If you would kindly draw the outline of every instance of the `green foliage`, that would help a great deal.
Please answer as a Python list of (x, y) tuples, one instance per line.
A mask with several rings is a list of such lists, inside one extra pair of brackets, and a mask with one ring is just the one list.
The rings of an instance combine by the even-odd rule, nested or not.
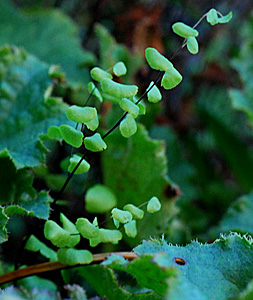
[(184, 38), (193, 37), (197, 37), (199, 34), (197, 30), (181, 22), (176, 22), (178, 23), (173, 24), (172, 28), (175, 33), (180, 36)]
[(105, 150), (107, 147), (106, 143), (103, 140), (100, 134), (99, 133), (95, 133), (95, 134), (89, 137), (85, 137), (83, 142), (87, 150), (89, 150), (93, 152), (99, 152)]
[(35, 55), (40, 59), (48, 63), (61, 65), (63, 70), (67, 73), (67, 78), (77, 81), (84, 81), (88, 82), (89, 78), (88, 70), (79, 66), (87, 66), (95, 64), (95, 58), (92, 52), (83, 51), (80, 46), (80, 42), (78, 38), (78, 28), (72, 21), (59, 11), (44, 8), (31, 11), (20, 11), (13, 7), (10, 1), (5, 0), (0, 3), (0, 17), (1, 29), (0, 46), (7, 44), (24, 47), (29, 52)]
[(39, 138), (41, 134), (46, 134), (49, 127), (53, 125), (60, 125), (66, 120), (63, 113), (68, 106), (61, 101), (54, 104), (45, 102), (45, 92), (52, 84), (48, 72), (48, 67), (32, 56), (27, 54), (25, 51), (17, 48), (9, 48), (7, 46), (1, 49), (0, 61), (2, 70), (1, 75), (1, 100), (0, 137), (0, 157), (9, 157), (17, 168), (31, 167), (39, 165), (45, 162), (45, 156), (46, 150)]
[[(245, 288), (250, 280), (253, 271), (252, 266), (249, 262), (252, 258), (252, 243), (251, 238), (243, 237), (236, 234), (232, 234), (227, 237), (222, 237), (211, 244), (207, 244), (203, 245), (197, 242), (193, 242), (185, 247), (172, 246), (163, 241), (144, 241), (142, 245), (136, 247), (134, 251), (139, 255), (154, 255), (153, 262), (163, 267), (164, 269), (169, 268), (177, 269), (179, 273), (175, 276), (167, 279), (168, 288), (165, 299), (171, 300), (174, 299), (217, 299), (221, 300), (233, 297)], [(165, 255), (162, 260), (160, 255)]]

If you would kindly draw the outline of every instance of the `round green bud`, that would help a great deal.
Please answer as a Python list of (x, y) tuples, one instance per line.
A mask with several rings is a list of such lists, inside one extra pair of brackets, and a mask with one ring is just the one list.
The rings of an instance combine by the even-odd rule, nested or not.
[[(149, 89), (151, 90), (147, 93), (147, 97), (149, 102), (155, 103), (159, 102), (162, 98), (162, 96), (159, 89), (158, 89), (156, 85), (153, 85), (154, 83), (152, 80), (147, 90)], [(152, 85), (153, 87), (150, 89), (150, 88)]]
[(84, 238), (90, 239), (93, 238), (97, 238), (99, 235), (99, 228), (93, 224), (89, 222), (89, 220), (85, 218), (78, 218), (76, 224), (76, 228)]
[(132, 204), (128, 204), (124, 206), (123, 209), (130, 212), (132, 215), (134, 219), (142, 219), (144, 216), (144, 211), (141, 209)]
[(124, 98), (124, 97), (128, 98), (136, 95), (138, 91), (138, 87), (135, 85), (127, 85), (115, 82), (113, 80), (106, 78), (101, 81), (101, 86), (103, 91), (108, 94), (115, 97), (120, 98)]
[(199, 50), (197, 39), (194, 37), (190, 37), (188, 38), (187, 39), (187, 47), (188, 51), (192, 54), (197, 54)]
[(71, 237), (69, 232), (60, 227), (57, 223), (51, 220), (47, 220), (44, 227), (44, 232), (45, 238), (51, 241), (53, 245), (57, 246), (58, 247), (65, 247), (69, 245)]
[[(75, 172), (75, 174), (80, 174), (88, 172), (90, 168), (90, 165), (84, 158), (81, 163), (78, 167)], [(81, 159), (82, 158), (78, 155), (74, 154), (70, 159), (70, 163), (68, 167), (68, 172), (70, 172), (70, 173), (74, 170), (76, 166), (79, 162)]]
[(147, 210), (149, 213), (153, 213), (158, 212), (161, 208), (161, 204), (158, 198), (156, 197), (152, 197), (148, 202), (147, 206)]
[(130, 100), (126, 98), (122, 98), (119, 103), (120, 107), (125, 111), (127, 111), (129, 113), (135, 118), (138, 116), (139, 112), (139, 107), (134, 103)]
[(91, 252), (87, 250), (80, 250), (72, 248), (62, 248), (57, 251), (57, 257), (60, 262), (64, 264), (70, 265), (85, 264), (90, 264), (93, 260), (93, 256)]
[(135, 220), (131, 220), (131, 221), (125, 224), (124, 225), (124, 229), (127, 236), (131, 238), (135, 238), (137, 235), (137, 231), (136, 222)]
[(127, 69), (124, 63), (123, 62), (120, 62), (116, 63), (113, 67), (113, 73), (117, 76), (119, 77), (126, 74), (127, 73)]
[(161, 54), (154, 48), (148, 47), (150, 48), (146, 48), (145, 53), (146, 59), (149, 65), (152, 69), (163, 71), (168, 71), (172, 69), (173, 68), (173, 64), (164, 56)]
[(181, 22), (176, 22), (178, 23), (173, 24), (172, 28), (174, 32), (175, 33), (180, 36), (186, 38), (190, 37), (191, 36), (197, 37), (199, 34), (197, 30)]
[(171, 89), (177, 86), (182, 80), (182, 75), (174, 68), (170, 71), (166, 71), (163, 76), (162, 79), (161, 86), (162, 86), (166, 89)]
[(120, 131), (122, 135), (122, 136), (127, 138), (135, 134), (137, 130), (137, 126), (136, 122), (134, 118), (131, 114), (127, 114), (127, 116), (121, 121), (120, 126)]
[(106, 78), (111, 79), (114, 77), (109, 73), (98, 67), (94, 67), (90, 72), (92, 78), (97, 81), (100, 82), (104, 79)]
[(95, 134), (89, 137), (84, 138), (84, 144), (87, 150), (89, 150), (93, 152), (98, 152), (102, 151), (107, 148), (107, 146), (105, 142), (103, 140), (100, 134), (99, 133), (95, 133)]
[(83, 123), (88, 122), (95, 118), (97, 114), (97, 112), (96, 108), (92, 107), (82, 107), (74, 105), (72, 105), (66, 110), (66, 114), (69, 120), (79, 123)]
[(132, 214), (128, 211), (121, 210), (117, 208), (113, 208), (111, 212), (114, 219), (124, 224), (132, 220)]
[(106, 185), (97, 184), (87, 190), (87, 192), (85, 196), (85, 207), (88, 212), (95, 213), (104, 213), (109, 211), (114, 207), (117, 205), (117, 200), (112, 190), (105, 186)]
[(82, 144), (83, 138), (83, 134), (81, 131), (77, 130), (72, 127), (68, 125), (61, 125), (59, 128), (62, 136), (65, 142), (72, 146), (76, 148), (79, 148)]

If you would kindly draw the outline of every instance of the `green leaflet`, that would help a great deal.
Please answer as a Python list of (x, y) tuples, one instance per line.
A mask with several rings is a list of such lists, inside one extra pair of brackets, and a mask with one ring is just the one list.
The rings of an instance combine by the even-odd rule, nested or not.
[(47, 220), (44, 227), (44, 232), (45, 238), (51, 241), (53, 245), (57, 246), (58, 247), (68, 247), (71, 243), (71, 236), (69, 232), (61, 227), (55, 222), (51, 220)]
[(78, 230), (76, 228), (75, 224), (73, 224), (62, 212), (60, 215), (60, 219), (62, 223), (63, 229), (69, 232), (71, 236), (70, 237), (70, 244), (69, 242), (68, 247), (75, 247), (80, 241), (80, 236)]
[(137, 235), (137, 233), (136, 220), (131, 220), (131, 221), (125, 224), (124, 225), (124, 229), (127, 236), (131, 238), (135, 238)]
[(120, 107), (125, 111), (127, 111), (129, 113), (135, 118), (138, 116), (139, 112), (139, 108), (135, 103), (130, 100), (126, 98), (122, 98), (119, 103)]
[(82, 145), (83, 139), (83, 133), (79, 130), (76, 129), (71, 126), (67, 125), (62, 125), (59, 127), (60, 131), (60, 132), (65, 142), (70, 145), (76, 148), (78, 148)]
[(192, 54), (197, 54), (199, 50), (197, 39), (194, 37), (188, 37), (187, 40), (187, 47), (188, 51)]
[(90, 121), (96, 117), (97, 115), (97, 113), (96, 108), (92, 107), (86, 107), (88, 106), (83, 107), (72, 105), (65, 112), (69, 120), (79, 123), (85, 123)]
[[(78, 167), (75, 172), (75, 174), (80, 174), (88, 172), (90, 168), (90, 165), (84, 158), (81, 163)], [(81, 158), (81, 156), (74, 154), (70, 159), (70, 163), (68, 167), (68, 172), (70, 172), (70, 173), (75, 169), (76, 165), (80, 162)]]
[(35, 252), (39, 251), (40, 253), (40, 254), (49, 259), (49, 261), (55, 261), (57, 260), (57, 256), (55, 251), (48, 247), (33, 235), (31, 235), (27, 242), (25, 246), (25, 249)]
[(132, 214), (128, 211), (121, 210), (117, 208), (113, 208), (111, 212), (112, 215), (114, 219), (115, 219), (121, 223), (125, 224), (126, 223), (132, 220)]
[(80, 66), (89, 66), (94, 64), (96, 60), (94, 54), (88, 51), (84, 51), (81, 46), (78, 36), (78, 28), (70, 19), (59, 11), (43, 8), (27, 12), (16, 9), (11, 5), (11, 1), (3, 0), (0, 4), (0, 21), (1, 27), (0, 46), (7, 44), (24, 47), (26, 50), (35, 55), (40, 59), (50, 64), (59, 64), (67, 74), (67, 78), (73, 81), (85, 82), (89, 82), (89, 70)]
[(178, 23), (173, 24), (172, 28), (175, 33), (182, 37), (187, 38), (191, 36), (193, 37), (197, 37), (199, 33), (198, 32), (197, 30), (181, 22), (176, 22)]
[[(216, 300), (224, 300), (238, 295), (240, 291), (244, 290), (253, 275), (253, 265), (251, 262), (253, 258), (252, 238), (242, 237), (237, 234), (232, 234), (226, 237), (222, 237), (211, 244), (201, 244), (197, 242), (193, 242), (184, 247), (168, 245), (165, 241), (158, 241), (152, 240), (148, 241), (144, 241), (142, 245), (136, 247), (134, 250), (138, 255), (150, 254), (155, 255), (152, 261), (163, 268), (173, 268), (178, 270), (179, 274), (175, 277), (171, 277), (167, 279), (168, 288), (165, 299), (168, 300), (207, 300), (211, 299)], [(157, 255), (158, 252), (163, 252)]]
[(166, 71), (163, 76), (162, 78), (161, 85), (162, 86), (166, 89), (171, 89), (177, 86), (182, 80), (182, 75), (174, 68), (173, 67), (170, 71)]
[(154, 196), (154, 197), (151, 198), (148, 202), (147, 206), (147, 210), (148, 212), (153, 214), (154, 213), (158, 212), (161, 208), (161, 204), (158, 198)]
[(79, 232), (80, 232), (83, 237), (88, 239), (93, 238), (95, 238), (99, 236), (99, 228), (93, 224), (89, 222), (89, 220), (85, 218), (78, 218), (76, 223), (76, 227)]
[(136, 122), (134, 118), (131, 114), (127, 114), (125, 118), (121, 121), (120, 126), (120, 131), (123, 137), (127, 138), (130, 137), (135, 134), (137, 130), (137, 126)]
[(71, 265), (82, 264), (88, 264), (92, 262), (93, 258), (92, 254), (90, 251), (86, 250), (80, 250), (72, 248), (62, 248), (58, 250), (57, 255), (59, 261), (65, 264)]
[(116, 63), (113, 67), (113, 73), (117, 76), (119, 77), (126, 74), (127, 72), (127, 70), (125, 64), (123, 62), (120, 62)]
[(131, 97), (136, 95), (138, 91), (138, 87), (135, 85), (127, 85), (115, 82), (112, 80), (108, 78), (106, 78), (102, 80), (101, 83), (102, 90), (106, 93), (115, 97), (122, 98), (126, 97), (127, 98)]
[(161, 54), (154, 48), (148, 47), (150, 48), (146, 48), (145, 53), (145, 54), (147, 61), (151, 68), (162, 71), (168, 71), (172, 69), (173, 68), (173, 64), (164, 56)]
[(48, 75), (48, 67), (32, 56), (17, 48), (13, 48), (5, 47), (0, 50), (0, 59), (2, 71), (1, 85), (0, 92), (1, 96), (0, 101), (1, 108), (0, 119), (0, 157), (10, 157), (14, 164), (18, 169), (26, 167), (31, 167), (39, 165), (45, 162), (45, 149), (39, 139), (40, 134), (46, 134), (50, 126), (57, 126), (67, 121), (64, 115), (67, 105), (61, 101), (50, 106), (44, 99), (44, 94), (48, 87), (52, 84)]
[(87, 150), (89, 150), (93, 152), (98, 152), (102, 151), (107, 148), (107, 146), (105, 142), (103, 140), (100, 134), (99, 133), (95, 133), (95, 134), (89, 137), (85, 137), (83, 142)]
[(106, 78), (111, 79), (114, 77), (109, 73), (98, 67), (94, 67), (91, 71), (90, 73), (92, 78), (97, 81), (100, 82), (104, 79)]
[[(149, 102), (155, 103), (159, 102), (162, 98), (162, 96), (160, 92), (160, 91), (156, 85), (155, 86), (153, 81), (152, 80), (147, 90), (149, 90), (148, 94), (147, 92), (147, 97)], [(152, 89), (151, 87), (152, 85)]]
[(93, 82), (89, 82), (88, 87), (89, 93), (92, 93), (102, 104), (103, 100), (103, 99), (101, 95), (99, 90), (98, 90)]
[(124, 206), (123, 209), (130, 212), (132, 215), (134, 219), (142, 219), (144, 216), (144, 211), (141, 209), (132, 204), (128, 204)]

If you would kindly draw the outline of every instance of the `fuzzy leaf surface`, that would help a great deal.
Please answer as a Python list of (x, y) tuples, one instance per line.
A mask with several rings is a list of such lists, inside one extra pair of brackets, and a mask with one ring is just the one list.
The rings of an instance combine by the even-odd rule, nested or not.
[(167, 282), (169, 287), (167, 291), (165, 299), (170, 300), (224, 300), (228, 298), (237, 296), (240, 292), (244, 290), (253, 275), (253, 266), (252, 262), (253, 256), (252, 238), (241, 237), (237, 234), (232, 234), (226, 237), (222, 237), (211, 244), (202, 244), (197, 242), (193, 242), (184, 247), (169, 245), (164, 241), (158, 241), (154, 240), (144, 241), (142, 245), (136, 247), (134, 250), (138, 255), (164, 253), (164, 257), (168, 259), (161, 260), (153, 258), (162, 267), (172, 267), (178, 269), (180, 273), (175, 277), (169, 278)]
[(78, 29), (74, 23), (66, 16), (59, 11), (48, 9), (39, 9), (32, 11), (24, 11), (16, 9), (11, 5), (11, 1), (3, 0), (0, 4), (0, 28), (1, 32), (0, 41), (0, 46), (7, 44), (21, 46), (31, 53), (35, 55), (42, 60), (50, 64), (59, 64), (67, 75), (68, 79), (88, 82), (89, 78), (89, 73), (87, 68), (81, 68), (80, 65), (89, 65), (94, 63), (94, 57), (90, 52), (82, 50), (78, 36)]
[(1, 83), (0, 103), (1, 107), (0, 122), (0, 157), (9, 157), (13, 162), (16, 168), (19, 169), (26, 167), (33, 167), (44, 163), (46, 149), (38, 138), (42, 134), (46, 134), (49, 127), (53, 125), (57, 126), (64, 122), (68, 122), (64, 114), (67, 107), (61, 100), (53, 104), (44, 99), (45, 91), (49, 88), (52, 83), (49, 78), (48, 73), (48, 66), (36, 59), (36, 58), (17, 48), (12, 48), (6, 47), (1, 49), (0, 61), (2, 70)]

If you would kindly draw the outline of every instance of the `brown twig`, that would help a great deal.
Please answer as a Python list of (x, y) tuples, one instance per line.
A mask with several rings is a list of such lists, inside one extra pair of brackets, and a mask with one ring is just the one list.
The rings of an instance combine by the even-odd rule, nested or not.
[[(65, 264), (62, 263), (58, 261), (53, 261), (55, 262), (50, 262), (38, 264), (30, 266), (10, 272), (0, 276), (0, 285), (16, 280), (35, 275), (46, 272), (65, 269), (70, 268), (82, 266), (88, 266), (86, 265), (88, 264), (84, 265), (79, 264), (72, 266)], [(112, 254), (116, 254), (121, 256), (128, 260), (132, 260), (139, 256), (138, 255), (132, 252), (116, 252), (114, 253), (108, 253), (94, 254), (93, 256), (93, 260), (90, 264), (98, 264), (104, 261), (108, 256)]]

